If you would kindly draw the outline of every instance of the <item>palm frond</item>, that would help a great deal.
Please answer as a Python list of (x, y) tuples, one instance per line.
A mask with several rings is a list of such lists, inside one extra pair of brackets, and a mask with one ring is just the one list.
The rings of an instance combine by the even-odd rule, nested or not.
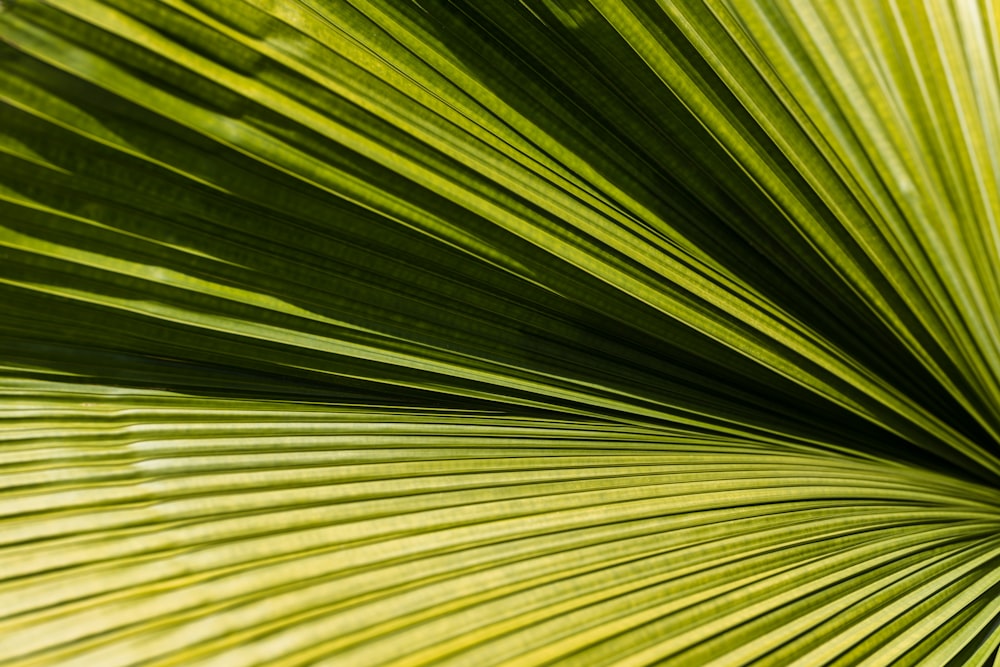
[(380, 664), (975, 665), (993, 659), (999, 639), (1000, 314), (1000, 13), (991, 1), (872, 2), (581, 0), (496, 1), (24, 0), (0, 3), (0, 400), (4, 414), (0, 508), (0, 658), (21, 665)]

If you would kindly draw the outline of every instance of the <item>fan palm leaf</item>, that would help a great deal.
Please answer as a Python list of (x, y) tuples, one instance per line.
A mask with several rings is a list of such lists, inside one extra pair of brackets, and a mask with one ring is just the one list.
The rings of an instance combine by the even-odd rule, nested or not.
[(3, 0), (0, 4), (0, 396), (4, 417), (0, 455), (0, 660), (17, 665), (373, 665), (377, 664), (984, 665), (1000, 644), (1000, 322), (1000, 10), (992, 0), (830, 3), (790, 0), (490, 0), (485, 2), (328, 0)]

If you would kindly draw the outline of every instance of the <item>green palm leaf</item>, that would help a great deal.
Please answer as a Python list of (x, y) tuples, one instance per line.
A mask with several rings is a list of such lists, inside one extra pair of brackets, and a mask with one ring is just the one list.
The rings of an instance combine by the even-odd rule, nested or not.
[(800, 2), (796, 0), (489, 0), (484, 2), (327, 0), (5, 0), (0, 3), (0, 397), (4, 420), (0, 453), (0, 663), (23, 665), (372, 665), (376, 664), (979, 665), (994, 661), (1000, 641), (1000, 323), (1000, 15), (993, 2)]

